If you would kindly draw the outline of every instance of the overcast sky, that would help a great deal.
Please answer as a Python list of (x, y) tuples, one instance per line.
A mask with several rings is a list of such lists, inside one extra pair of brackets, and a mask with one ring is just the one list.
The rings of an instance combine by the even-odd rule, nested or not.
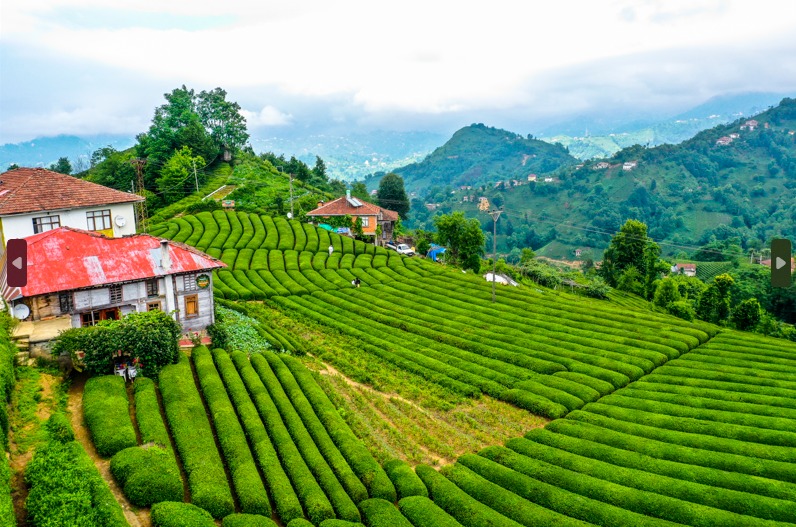
[(536, 130), (540, 123), (594, 113), (663, 113), (683, 110), (721, 93), (753, 91), (796, 92), (796, 13), (791, 0), (559, 0), (491, 1), (405, 0), (390, 3), (371, 0), (225, 0), (7, 0), (0, 10), (0, 143), (15, 142), (46, 135), (120, 133), (133, 135), (146, 129), (163, 94), (183, 84), (199, 90), (222, 86), (244, 109), (251, 130), (276, 133), (333, 123), (345, 127), (448, 131), (473, 122), (509, 127), (520, 133)]

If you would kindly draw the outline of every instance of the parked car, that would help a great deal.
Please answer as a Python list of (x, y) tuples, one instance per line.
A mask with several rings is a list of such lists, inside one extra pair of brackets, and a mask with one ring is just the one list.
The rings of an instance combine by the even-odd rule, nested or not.
[(386, 248), (394, 250), (401, 254), (408, 256), (414, 256), (415, 252), (409, 245), (402, 243), (397, 245), (394, 241), (390, 241), (385, 244)]

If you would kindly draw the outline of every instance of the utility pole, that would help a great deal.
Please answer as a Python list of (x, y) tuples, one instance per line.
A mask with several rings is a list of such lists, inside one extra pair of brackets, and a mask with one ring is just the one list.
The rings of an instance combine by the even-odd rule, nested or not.
[(196, 192), (199, 192), (198, 179), (197, 173), (196, 164), (195, 160), (192, 160), (193, 169), (195, 178), (195, 184)]
[(143, 198), (140, 202), (136, 203), (135, 212), (136, 210), (136, 222), (139, 228), (146, 232), (146, 226), (145, 224), (147, 217), (146, 199), (143, 176), (143, 169), (146, 163), (146, 159), (140, 158), (133, 158), (128, 161), (134, 166), (136, 173), (137, 194)]
[(493, 265), (492, 288), (492, 302), (495, 303), (496, 299), (496, 232), (496, 228), (497, 222), (502, 212), (500, 209), (496, 209), (488, 212), (491, 217), (492, 217), (493, 221)]
[(293, 173), (289, 174), (290, 188), (290, 197), (291, 215), (291, 219), (295, 218), (294, 213), (294, 208), (293, 187)]

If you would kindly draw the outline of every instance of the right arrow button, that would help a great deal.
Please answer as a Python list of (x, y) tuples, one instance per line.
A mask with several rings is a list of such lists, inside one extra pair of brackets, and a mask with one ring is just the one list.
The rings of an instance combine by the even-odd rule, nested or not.
[(771, 243), (771, 282), (773, 287), (791, 287), (791, 265), (792, 251), (791, 242), (786, 239), (774, 239)]

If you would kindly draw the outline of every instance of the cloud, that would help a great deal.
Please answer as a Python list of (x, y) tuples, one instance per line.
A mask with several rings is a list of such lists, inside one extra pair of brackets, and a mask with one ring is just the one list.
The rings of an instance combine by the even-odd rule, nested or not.
[(245, 110), (241, 110), (241, 114), (246, 118), (248, 128), (269, 127), (275, 127), (289, 125), (293, 119), (293, 115), (282, 112), (273, 106), (267, 105), (262, 108), (259, 112), (252, 112)]

